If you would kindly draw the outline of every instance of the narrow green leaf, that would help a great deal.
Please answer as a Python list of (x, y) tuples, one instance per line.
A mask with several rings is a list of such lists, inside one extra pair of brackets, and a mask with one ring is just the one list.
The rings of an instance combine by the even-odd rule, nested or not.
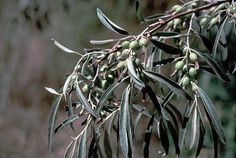
[(52, 138), (54, 131), (55, 124), (57, 112), (60, 104), (61, 98), (62, 100), (62, 95), (61, 95), (57, 97), (56, 97), (53, 102), (52, 105), (52, 106), (49, 119), (48, 130), (48, 143), (49, 151), (51, 151), (52, 142)]
[(159, 137), (161, 141), (161, 143), (165, 151), (166, 152), (162, 155), (164, 156), (168, 155), (169, 147), (169, 140), (167, 132), (165, 125), (163, 121), (163, 119), (161, 119), (159, 123), (157, 125), (157, 129), (159, 136)]
[(121, 82), (117, 82), (119, 81), (116, 82), (109, 86), (106, 90), (102, 95), (98, 103), (98, 105), (96, 109), (97, 116), (98, 114), (99, 116), (99, 114), (101, 111), (104, 105), (106, 104), (107, 100), (111, 95), (114, 91), (115, 89)]
[(212, 53), (213, 47), (213, 45), (211, 41), (206, 37), (201, 34), (198, 34), (198, 35), (201, 39), (204, 45), (210, 53)]
[(199, 53), (201, 52), (196, 52), (201, 58), (207, 62), (215, 73), (218, 78), (221, 79), (226, 82), (230, 82), (230, 80), (228, 76), (224, 73), (215, 61), (211, 59), (212, 58), (207, 55), (208, 54)]
[[(226, 39), (224, 31), (224, 27), (226, 22), (228, 18), (228, 16), (226, 16), (221, 24), (217, 33), (215, 39), (212, 52), (213, 54), (214, 59), (216, 58), (217, 48), (221, 47), (221, 45), (220, 41), (223, 42), (224, 45), (226, 45)], [(228, 48), (223, 48), (226, 49)]]
[(149, 158), (149, 149), (151, 138), (153, 125), (155, 113), (153, 113), (151, 118), (148, 124), (146, 131), (145, 130), (144, 145), (143, 154), (144, 158)]
[(86, 110), (92, 115), (96, 118), (98, 117), (98, 116), (92, 108), (88, 101), (85, 97), (79, 86), (79, 84), (76, 84), (76, 93), (80, 101)]
[(147, 92), (149, 96), (149, 97), (151, 100), (153, 104), (156, 108), (160, 115), (162, 115), (162, 108), (157, 98), (155, 93), (149, 85), (147, 84), (145, 88), (146, 91), (147, 89)]
[(71, 81), (72, 74), (68, 76), (64, 84), (63, 89), (63, 94), (66, 101), (67, 98), (67, 90)]
[(151, 35), (153, 36), (164, 37), (169, 37), (179, 35), (181, 35), (177, 32), (166, 32), (162, 31), (164, 32), (155, 32)]
[(141, 87), (145, 87), (145, 86), (144, 82), (140, 79), (136, 73), (132, 58), (133, 57), (129, 57), (127, 60), (127, 66), (130, 73), (132, 77), (134, 82), (139, 86)]
[(127, 129), (126, 131), (127, 127), (129, 110), (129, 99), (130, 91), (130, 87), (127, 87), (124, 91), (122, 95), (121, 104), (121, 106), (119, 118), (119, 141), (121, 149), (125, 157), (128, 157), (128, 150), (129, 148), (128, 144)]
[(90, 43), (94, 45), (106, 45), (110, 44), (116, 40), (113, 39), (109, 39), (105, 40), (91, 40)]
[(154, 45), (158, 48), (162, 50), (168, 54), (175, 55), (180, 54), (183, 52), (181, 50), (177, 48), (170, 45), (164, 43), (157, 40), (151, 39), (151, 41), (153, 44)]
[(141, 9), (140, 0), (135, 0), (135, 4), (136, 14), (138, 18), (140, 21), (144, 21), (144, 18), (141, 12)]
[(53, 43), (59, 48), (68, 53), (70, 53), (79, 54), (77, 52), (69, 49), (64, 46), (54, 39), (51, 40), (55, 42)]
[(59, 93), (55, 90), (49, 87), (44, 87), (47, 91), (55, 95), (62, 95)]
[(55, 133), (57, 133), (60, 129), (73, 122), (79, 118), (79, 116), (77, 115), (73, 115), (67, 118), (55, 129)]
[(198, 87), (197, 89), (200, 97), (203, 103), (205, 111), (206, 111), (208, 118), (209, 121), (211, 125), (212, 125), (218, 136), (220, 141), (224, 144), (225, 144), (225, 138), (222, 125), (221, 124), (219, 117), (215, 108), (213, 104), (210, 99), (202, 89)]
[(78, 158), (86, 158), (87, 148), (87, 127), (83, 132), (83, 134), (81, 136), (78, 148)]
[(143, 71), (145, 75), (153, 79), (154, 80), (155, 80), (164, 84), (168, 87), (175, 93), (178, 95), (179, 95), (186, 98), (186, 99), (190, 100), (192, 99), (190, 95), (179, 85), (173, 81), (163, 75), (159, 74), (155, 72), (149, 71)]
[(107, 18), (98, 7), (97, 10), (97, 15), (101, 22), (109, 29), (117, 33), (125, 35), (129, 35), (129, 33), (124, 29), (120, 27)]
[(214, 158), (218, 158), (218, 142), (219, 138), (218, 135), (214, 129), (212, 129), (211, 132), (212, 132), (212, 136), (214, 147)]
[(196, 140), (198, 125), (198, 114), (197, 113), (198, 111), (196, 106), (194, 109), (192, 120), (192, 125), (190, 135), (190, 141), (189, 148), (190, 150), (193, 146)]
[(199, 125), (200, 123), (199, 128), (200, 133), (197, 147), (196, 156), (197, 157), (198, 157), (202, 148), (205, 134), (205, 129), (203, 124), (201, 120), (200, 119)]
[(179, 139), (178, 133), (174, 127), (173, 126), (171, 122), (169, 121), (167, 121), (168, 127), (169, 127), (170, 133), (172, 137), (172, 139), (174, 143), (175, 147), (175, 151), (178, 156), (180, 154)]

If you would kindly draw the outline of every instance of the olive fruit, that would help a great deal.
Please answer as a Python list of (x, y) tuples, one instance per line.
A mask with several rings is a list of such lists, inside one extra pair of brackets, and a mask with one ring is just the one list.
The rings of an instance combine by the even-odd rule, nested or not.
[(113, 59), (114, 53), (110, 53), (112, 54), (109, 54), (107, 58), (109, 61)]
[(197, 7), (197, 3), (195, 2), (194, 2), (190, 5), (194, 8)]
[(71, 77), (71, 80), (75, 80), (77, 77), (76, 73), (75, 75), (74, 73)]
[(183, 9), (183, 7), (179, 6), (177, 8), (176, 6), (175, 13), (178, 13), (182, 11)]
[(186, 71), (188, 66), (186, 65), (183, 66), (183, 71)]
[(140, 47), (145, 46), (147, 45), (148, 41), (146, 38), (141, 38), (139, 41), (139, 45)]
[(102, 65), (100, 69), (101, 72), (104, 72), (107, 68), (109, 66), (105, 65)]
[(113, 81), (114, 83), (114, 75), (110, 74), (108, 74), (107, 79), (108, 81), (112, 83)]
[(174, 21), (172, 20), (167, 23), (167, 27), (170, 28), (174, 25)]
[(219, 20), (219, 19), (218, 15), (217, 17), (212, 18), (209, 23), (208, 29), (209, 29), (213, 26), (217, 24)]
[(205, 17), (201, 19), (199, 24), (202, 26), (205, 26), (207, 22), (207, 18)]
[(106, 80), (102, 80), (101, 82), (101, 86), (104, 90), (107, 86), (108, 84), (108, 81)]
[(121, 52), (119, 51), (116, 52), (116, 57), (120, 57), (121, 56)]
[(230, 12), (232, 13), (236, 13), (236, 5), (234, 5), (230, 7)]
[(197, 74), (197, 70), (194, 68), (190, 68), (189, 71), (189, 76), (193, 77)]
[(122, 52), (120, 57), (122, 58), (120, 59), (126, 59), (129, 55), (129, 51), (131, 50), (127, 49), (124, 49)]
[(195, 62), (198, 58), (196, 54), (194, 53), (190, 53), (189, 57), (192, 62)]
[(179, 5), (175, 5), (170, 9), (173, 11), (174, 11), (178, 8), (182, 6)]
[(183, 53), (184, 55), (188, 52), (189, 48), (188, 47), (184, 47), (183, 49)]
[(117, 64), (117, 68), (120, 69), (124, 69), (127, 65), (127, 61), (125, 60), (123, 61), (122, 61)]
[(180, 18), (176, 18), (175, 20), (174, 18), (174, 27), (178, 26), (181, 22), (181, 19)]
[(82, 92), (87, 93), (89, 92), (90, 88), (88, 84), (85, 84), (82, 88)]
[(123, 41), (121, 45), (123, 49), (129, 48), (129, 46), (130, 42), (128, 41), (124, 41), (124, 43)]
[(139, 47), (139, 43), (135, 40), (131, 42), (130, 41), (129, 48), (132, 49), (137, 49)]
[(139, 58), (135, 58), (135, 60), (134, 61), (137, 66), (141, 65), (141, 62)]
[(183, 86), (188, 86), (190, 82), (189, 78), (187, 76), (183, 78), (182, 83)]
[(175, 65), (175, 69), (178, 70), (182, 69), (184, 65), (184, 62), (182, 61), (178, 61)]

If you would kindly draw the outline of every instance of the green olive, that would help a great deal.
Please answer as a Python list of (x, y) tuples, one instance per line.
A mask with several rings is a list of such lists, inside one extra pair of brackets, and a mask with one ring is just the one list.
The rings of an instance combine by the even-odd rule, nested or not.
[(71, 77), (71, 80), (75, 80), (77, 77), (76, 73), (75, 75), (74, 73)]
[(136, 40), (131, 42), (130, 41), (129, 48), (131, 49), (135, 49), (139, 48), (139, 44)]
[(196, 2), (192, 2), (194, 3), (191, 3), (191, 5), (193, 8), (197, 7), (197, 3)]
[(189, 51), (189, 48), (188, 47), (184, 47), (182, 52), (183, 52), (184, 55), (188, 53), (187, 52)]
[(139, 58), (135, 58), (135, 60), (134, 61), (137, 66), (140, 66), (141, 64), (141, 62)]
[(101, 82), (101, 86), (103, 89), (107, 88), (108, 82), (107, 80), (102, 80)]
[(174, 11), (178, 8), (182, 6), (179, 5), (175, 5), (170, 9), (173, 11)]
[(109, 83), (115, 82), (114, 81), (114, 75), (110, 74), (108, 74), (107, 79)]
[(121, 45), (123, 49), (129, 48), (129, 46), (130, 42), (128, 41), (124, 41), (124, 43), (123, 41)]
[(178, 70), (182, 69), (184, 65), (184, 62), (182, 61), (178, 61), (175, 65), (175, 69)]
[(183, 11), (184, 8), (180, 6), (178, 7), (176, 7), (175, 12), (175, 13), (179, 13), (179, 12)]
[(226, 7), (226, 3), (223, 3), (219, 5), (214, 9), (214, 12), (216, 12), (225, 8)]
[(198, 58), (196, 54), (194, 53), (190, 53), (189, 57), (192, 62), (195, 62)]
[(190, 82), (189, 78), (187, 76), (183, 78), (182, 83), (183, 86), (188, 86)]
[(139, 41), (139, 45), (140, 47), (145, 46), (147, 45), (148, 41), (146, 38), (141, 38)]
[(195, 77), (196, 73), (197, 75), (197, 70), (194, 68), (190, 68), (189, 71), (189, 76), (194, 77)]
[(121, 52), (119, 51), (116, 52), (116, 57), (120, 57), (121, 56)]
[(100, 69), (101, 72), (104, 72), (107, 68), (109, 66), (105, 65), (102, 65)]
[(219, 19), (218, 15), (217, 17), (212, 18), (209, 23), (208, 29), (209, 29), (213, 26), (217, 24), (219, 20)]
[(120, 57), (122, 58), (120, 59), (124, 59), (128, 58), (129, 54), (130, 49), (129, 51), (129, 49), (124, 49), (122, 52)]
[(127, 61), (125, 60), (123, 61), (122, 61), (117, 64), (117, 68), (120, 69), (124, 69), (127, 65)]
[(174, 20), (172, 20), (167, 23), (167, 27), (170, 28), (174, 25)]
[(186, 65), (183, 66), (183, 71), (186, 71), (188, 66)]
[(207, 18), (205, 17), (201, 19), (199, 24), (202, 26), (205, 26), (207, 22)]
[(90, 88), (88, 84), (85, 84), (82, 88), (82, 92), (86, 94), (87, 93), (89, 92)]
[(236, 13), (236, 5), (234, 5), (230, 7), (230, 12), (232, 13)]
[(112, 54), (109, 54), (107, 58), (108, 60), (112, 60), (114, 55), (114, 53), (110, 53)]
[(181, 23), (181, 19), (180, 18), (176, 18), (175, 20), (174, 18), (174, 26), (177, 26)]

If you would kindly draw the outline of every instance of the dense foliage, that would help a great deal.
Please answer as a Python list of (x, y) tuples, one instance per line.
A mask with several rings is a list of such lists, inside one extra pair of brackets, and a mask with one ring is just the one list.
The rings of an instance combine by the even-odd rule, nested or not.
[[(157, 134), (162, 148), (158, 149), (163, 156), (169, 153), (170, 142), (173, 142), (176, 155), (180, 155), (182, 150), (186, 150), (183, 146), (196, 149), (196, 158), (202, 149), (207, 124), (210, 124), (213, 141), (215, 158), (218, 154), (218, 142), (225, 144), (225, 138), (222, 126), (216, 110), (211, 100), (199, 85), (198, 80), (201, 73), (207, 72), (226, 82), (230, 82), (229, 75), (235, 71), (235, 62), (231, 53), (231, 42), (235, 40), (235, 24), (236, 6), (232, 0), (214, 1), (191, 1), (182, 5), (176, 5), (164, 13), (144, 17), (141, 12), (141, 3), (137, 0), (135, 4), (137, 16), (146, 27), (140, 34), (130, 35), (128, 31), (111, 21), (101, 10), (97, 8), (97, 16), (108, 29), (125, 36), (117, 39), (93, 40), (89, 42), (97, 47), (84, 50), (84, 54), (68, 49), (53, 39), (55, 45), (68, 53), (78, 54), (79, 59), (72, 72), (68, 75), (63, 87), (59, 91), (46, 87), (48, 91), (55, 95), (49, 120), (48, 137), (49, 148), (51, 149), (52, 136), (61, 129), (68, 125), (74, 130), (74, 122), (81, 119), (83, 130), (73, 137), (65, 152), (65, 157), (72, 157), (76, 155), (81, 158), (88, 157), (112, 157), (115, 153), (121, 157), (132, 157), (135, 146), (136, 130), (142, 116), (149, 119), (146, 129), (143, 144), (143, 157), (149, 157), (149, 149), (153, 133)], [(60, 104), (64, 103), (65, 99), (65, 107), (68, 117), (56, 127), (56, 115)], [(179, 100), (184, 110), (179, 109), (176, 102), (170, 100)], [(115, 140), (116, 145), (110, 145)]]

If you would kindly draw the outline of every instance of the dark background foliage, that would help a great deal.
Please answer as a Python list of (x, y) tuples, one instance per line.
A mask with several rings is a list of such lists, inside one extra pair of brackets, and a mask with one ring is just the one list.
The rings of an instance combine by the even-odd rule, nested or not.
[[(22, 0), (14, 1), (0, 0), (0, 24), (1, 28), (0, 35), (0, 132), (0, 158), (6, 158), (23, 157), (27, 158), (36, 157), (34, 158), (50, 157), (47, 148), (47, 125), (51, 99), (51, 95), (46, 92), (43, 87), (48, 86), (52, 87), (56, 89), (63, 84), (65, 77), (63, 74), (69, 73), (78, 59), (77, 56), (63, 54), (63, 52), (56, 47), (50, 39), (53, 38), (62, 43), (69, 48), (80, 51), (85, 47), (90, 47), (89, 42), (90, 39), (100, 39), (113, 36), (110, 31), (106, 30), (99, 22), (96, 16), (96, 8), (99, 7), (114, 21), (118, 22), (132, 33), (140, 31), (142, 27), (139, 23), (135, 15), (135, 9), (132, 1), (122, 0), (80, 0), (82, 1), (68, 0), (51, 1), (45, 0)], [(213, 100), (221, 117), (228, 142), (221, 155), (229, 158), (234, 157), (234, 149), (236, 148), (235, 123), (236, 106), (235, 105), (235, 80), (227, 85), (220, 81), (212, 78), (207, 75), (203, 75), (200, 82)], [(156, 2), (150, 0), (142, 2), (145, 14), (148, 15), (154, 12), (163, 12), (176, 2), (163, 0)], [(52, 157), (62, 157), (65, 147), (70, 142), (69, 138), (64, 131), (57, 134), (54, 139)], [(210, 157), (209, 149), (205, 149), (201, 154), (205, 157)], [(208, 140), (212, 139), (208, 136)]]

